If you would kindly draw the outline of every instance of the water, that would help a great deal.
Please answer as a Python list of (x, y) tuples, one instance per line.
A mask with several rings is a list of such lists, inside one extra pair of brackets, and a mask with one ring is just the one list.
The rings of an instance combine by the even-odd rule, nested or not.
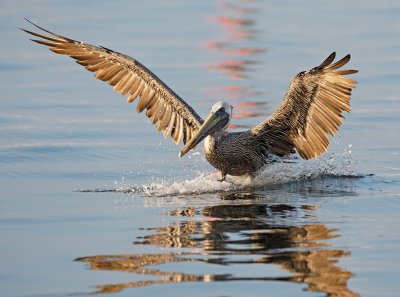
[[(400, 152), (399, 123), (400, 101), (398, 97), (400, 33), (400, 6), (397, 1), (351, 1), (286, 3), (281, 1), (172, 1), (96, 1), (96, 5), (82, 1), (3, 1), (0, 20), (2, 36), (0, 58), (1, 107), (0, 112), (0, 296), (52, 296), (98, 294), (118, 296), (265, 296), (398, 296), (400, 267), (399, 244)], [(273, 163), (252, 182), (243, 178), (230, 178), (228, 183), (217, 182), (218, 175), (197, 151), (180, 160), (176, 157), (180, 149), (157, 133), (144, 116), (140, 115), (109, 87), (65, 57), (58, 56), (31, 42), (19, 27), (32, 29), (24, 17), (66, 36), (111, 48), (135, 57), (151, 69), (205, 117), (214, 101), (225, 100), (235, 105), (232, 128), (239, 130), (256, 125), (277, 107), (285, 92), (291, 76), (318, 64), (334, 50), (341, 56), (352, 53), (351, 67), (361, 71), (353, 77), (360, 83), (352, 96), (352, 110), (326, 154), (317, 160), (306, 162), (297, 159)]]

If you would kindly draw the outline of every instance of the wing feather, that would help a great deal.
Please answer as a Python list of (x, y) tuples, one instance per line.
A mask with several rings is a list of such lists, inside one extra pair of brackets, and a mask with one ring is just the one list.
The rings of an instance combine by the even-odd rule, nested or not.
[(171, 111), (171, 115), (170, 120), (167, 127), (164, 131), (164, 136), (165, 138), (169, 136), (170, 135), (171, 135), (172, 130), (175, 123), (175, 119), (177, 114)]
[[(88, 70), (95, 73), (95, 77), (100, 80), (104, 81), (113, 86), (115, 91), (119, 92), (122, 96), (129, 95), (127, 100), (129, 104), (139, 97), (136, 111), (141, 112), (147, 109), (146, 114), (150, 119), (152, 123), (157, 125), (157, 129), (163, 131), (165, 137), (171, 136), (175, 143), (179, 144), (185, 131), (196, 131), (201, 125), (203, 121), (199, 115), (181, 98), (154, 74), (139, 62), (132, 58), (104, 47), (95, 46), (68, 38), (49, 31), (36, 25), (30, 21), (26, 20), (47, 34), (43, 34), (23, 29), (21, 30), (40, 39), (31, 39), (31, 40), (42, 45), (48, 46), (55, 53), (69, 56), (76, 60), (77, 63), (83, 66)], [(188, 141), (193, 133), (186, 133), (183, 139), (184, 144)]]
[(162, 109), (162, 104), (161, 100), (157, 100), (153, 106), (152, 106), (151, 110), (152, 114), (151, 119), (152, 124), (156, 124), (158, 121), (159, 114), (161, 109)]
[(157, 128), (160, 132), (161, 130), (165, 131), (168, 126), (169, 122), (171, 118), (171, 109), (167, 106), (163, 115), (163, 116), (162, 120), (158, 122), (158, 126)]
[(142, 95), (137, 105), (137, 110), (138, 112), (142, 112), (145, 108), (147, 108), (152, 101), (154, 99), (152, 98), (157, 99), (156, 95), (155, 97), (155, 92), (154, 90), (150, 88), (146, 88), (145, 92)]
[(293, 78), (286, 95), (278, 109), (267, 119), (251, 130), (254, 135), (270, 153), (281, 155), (290, 154), (294, 147), (303, 159), (312, 159), (324, 153), (329, 145), (327, 134), (333, 136), (342, 124), (343, 112), (350, 112), (350, 102), (352, 90), (355, 86), (356, 82), (344, 75), (357, 73), (357, 70), (338, 70), (349, 62), (351, 57), (348, 55), (332, 64), (335, 58), (335, 53), (332, 53), (322, 64), (306, 72), (301, 72)]
[(127, 75), (128, 71), (126, 69), (122, 69), (122, 70), (111, 79), (110, 78), (109, 84), (112, 86), (116, 86), (118, 83), (119, 82)]

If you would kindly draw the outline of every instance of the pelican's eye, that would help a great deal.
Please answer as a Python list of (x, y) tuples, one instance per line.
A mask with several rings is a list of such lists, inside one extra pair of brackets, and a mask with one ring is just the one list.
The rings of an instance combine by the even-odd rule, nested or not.
[(224, 112), (225, 112), (225, 107), (221, 107), (219, 110), (219, 111)]

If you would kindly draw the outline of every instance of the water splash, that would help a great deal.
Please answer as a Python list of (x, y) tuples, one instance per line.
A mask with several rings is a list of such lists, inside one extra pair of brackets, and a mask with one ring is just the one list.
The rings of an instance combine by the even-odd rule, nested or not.
[(348, 177), (357, 177), (356, 165), (352, 157), (351, 145), (349, 145), (342, 154), (337, 154), (333, 153), (327, 154), (317, 159), (307, 161), (300, 159), (295, 160), (292, 162), (284, 160), (279, 162), (279, 160), (272, 166), (266, 166), (253, 181), (254, 186), (268, 186), (270, 185), (287, 183), (295, 181), (313, 179), (325, 176)]
[(147, 196), (170, 196), (234, 191), (248, 189), (261, 188), (298, 181), (314, 179), (325, 176), (346, 177), (357, 177), (356, 165), (352, 157), (351, 145), (349, 145), (343, 153), (333, 153), (327, 154), (315, 160), (305, 161), (296, 157), (286, 158), (277, 158), (263, 168), (254, 179), (247, 177), (240, 177), (228, 176), (227, 181), (223, 182), (217, 181), (220, 177), (220, 173), (201, 173), (193, 179), (173, 181), (169, 180), (165, 180), (157, 181), (137, 187), (130, 186), (125, 182), (116, 182), (117, 191), (128, 193), (143, 193)]

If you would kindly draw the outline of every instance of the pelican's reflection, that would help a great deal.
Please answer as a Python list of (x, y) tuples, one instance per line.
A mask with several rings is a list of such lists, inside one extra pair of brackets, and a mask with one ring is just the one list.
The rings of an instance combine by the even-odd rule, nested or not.
[[(202, 220), (194, 220), (177, 221), (169, 226), (151, 229), (154, 233), (141, 238), (134, 244), (147, 244), (173, 248), (197, 248), (203, 252), (255, 254), (267, 252), (274, 252), (283, 249), (303, 247), (316, 247), (327, 246), (320, 240), (325, 240), (335, 237), (334, 230), (320, 224), (299, 226), (282, 226), (276, 223), (287, 217), (305, 215), (312, 206), (304, 206), (300, 209), (286, 204), (274, 204), (270, 205), (260, 204), (243, 205), (221, 205), (204, 207), (200, 213), (204, 216)], [(169, 215), (187, 216), (187, 214), (193, 214), (197, 211), (191, 207), (180, 211), (176, 210)]]
[[(339, 261), (351, 253), (341, 249), (332, 249), (327, 240), (339, 236), (338, 231), (321, 223), (311, 224), (300, 224), (315, 213), (316, 206), (311, 205), (267, 204), (255, 193), (239, 193), (221, 194), (221, 204), (211, 206), (178, 208), (165, 214), (170, 222), (165, 226), (147, 229), (148, 234), (135, 240), (135, 245), (153, 245), (173, 251), (168, 253), (85, 257), (77, 260), (90, 263), (91, 270), (114, 270), (133, 273), (136, 277), (144, 274), (157, 277), (157, 279), (99, 286), (97, 293), (109, 293), (121, 291), (126, 288), (169, 283), (229, 281), (281, 281), (306, 284), (309, 291), (324, 292), (328, 296), (359, 296), (348, 289), (347, 284), (353, 274), (337, 265)], [(195, 273), (197, 265), (218, 265), (223, 271), (219, 273)], [(248, 265), (260, 265), (264, 265), (266, 274), (253, 274)], [(272, 267), (279, 267), (282, 272), (275, 276), (268, 272)], [(187, 272), (183, 272), (187, 261), (191, 264)], [(171, 269), (176, 271), (166, 271), (165, 264)], [(210, 271), (216, 270), (209, 266)], [(248, 268), (240, 269), (244, 265)], [(236, 265), (239, 269), (233, 269)]]

